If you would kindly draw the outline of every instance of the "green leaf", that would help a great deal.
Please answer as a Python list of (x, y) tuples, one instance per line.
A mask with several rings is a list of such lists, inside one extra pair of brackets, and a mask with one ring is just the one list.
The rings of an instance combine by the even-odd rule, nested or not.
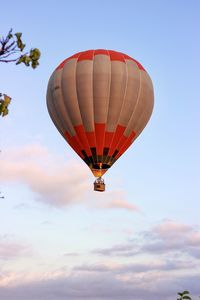
[(3, 117), (7, 115), (9, 111), (8, 108), (9, 103), (10, 105), (11, 99), (11, 98), (5, 94), (4, 95), (3, 94), (4, 98), (0, 100), (0, 115), (4, 116)]
[(15, 33), (15, 35), (17, 39), (17, 45), (20, 50), (21, 50), (22, 52), (25, 47), (25, 43), (24, 45), (21, 39), (22, 34), (20, 33)]
[(39, 64), (40, 63), (36, 61), (32, 61), (32, 65), (31, 65), (34, 70)]
[(4, 94), (4, 103), (7, 105), (9, 105), (11, 101), (11, 97), (7, 96), (9, 95)]
[(28, 65), (29, 67), (31, 60), (29, 56), (25, 56), (24, 59), (24, 63), (27, 67)]
[(16, 34), (15, 32), (15, 36), (18, 38), (16, 39), (21, 39), (22, 33), (18, 32)]
[(23, 51), (23, 49), (24, 49), (26, 45), (24, 44), (20, 41), (18, 41), (18, 46), (21, 51)]
[(5, 108), (2, 114), (3, 118), (4, 117), (7, 115), (8, 115), (9, 110), (6, 108)]
[(17, 65), (23, 62), (24, 60), (24, 56), (23, 55), (21, 56), (20, 57), (16, 63)]
[(32, 60), (35, 61), (39, 60), (39, 59), (41, 55), (41, 53), (39, 49), (35, 48), (33, 49), (31, 49), (30, 54), (31, 55), (29, 55)]
[(26, 55), (22, 55), (18, 60), (16, 63), (17, 64), (23, 63), (27, 66), (30, 66), (31, 58), (30, 57)]

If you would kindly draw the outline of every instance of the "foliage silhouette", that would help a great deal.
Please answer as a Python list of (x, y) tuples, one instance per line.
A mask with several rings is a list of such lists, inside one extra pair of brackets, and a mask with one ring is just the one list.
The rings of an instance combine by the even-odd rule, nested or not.
[[(5, 63), (10, 63), (15, 62), (17, 66), (19, 64), (23, 64), (28, 67), (31, 66), (34, 70), (39, 65), (39, 61), (41, 54), (39, 49), (38, 48), (34, 48), (27, 52), (24, 51), (26, 46), (23, 42), (22, 39), (22, 33), (20, 32), (13, 33), (12, 29), (11, 28), (5, 38), (4, 37), (0, 37), (0, 62)], [(8, 114), (9, 110), (8, 111), (8, 107), (11, 101), (11, 97), (5, 94), (1, 93), (0, 94), (0, 116), (4, 117)]]

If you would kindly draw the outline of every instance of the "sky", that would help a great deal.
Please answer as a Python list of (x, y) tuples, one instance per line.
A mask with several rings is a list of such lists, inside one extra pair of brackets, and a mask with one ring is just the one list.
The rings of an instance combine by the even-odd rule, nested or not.
[[(200, 294), (199, 282), (200, 278), (200, 156), (200, 100), (200, 61), (199, 57), (200, 49), (199, 29), (200, 25), (200, 1), (162, 0), (86, 1), (35, 1), (31, 4), (21, 0), (1, 3), (1, 35), (5, 36), (11, 27), (16, 32), (21, 32), (27, 48), (38, 47), (42, 54), (39, 67), (33, 70), (20, 65), (1, 63), (1, 74), (0, 91), (12, 97), (9, 116), (0, 119), (0, 192), (5, 198), (0, 200), (0, 300), (80, 300), (84, 299), (103, 300), (147, 300), (174, 300), (178, 292), (188, 289), (195, 300)], [(93, 192), (93, 176), (89, 169), (69, 147), (53, 125), (46, 108), (46, 91), (49, 77), (59, 63), (76, 52), (99, 48), (116, 50), (127, 54), (139, 61), (149, 73), (154, 85), (155, 103), (153, 114), (146, 128), (132, 146), (105, 175), (106, 193)]]

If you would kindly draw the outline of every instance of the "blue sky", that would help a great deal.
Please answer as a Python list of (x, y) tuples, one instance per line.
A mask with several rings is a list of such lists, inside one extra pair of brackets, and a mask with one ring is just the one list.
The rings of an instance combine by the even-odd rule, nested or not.
[[(200, 24), (200, 1), (77, 1), (61, 1), (35, 1), (31, 5), (24, 1), (1, 4), (1, 11), (6, 12), (1, 15), (1, 34), (5, 35), (11, 27), (16, 31), (21, 31), (28, 48), (37, 47), (42, 51), (40, 66), (35, 70), (9, 64), (1, 64), (1, 80), (0, 91), (13, 97), (9, 116), (0, 120), (1, 131), (0, 140), (1, 155), (0, 188), (6, 199), (1, 199), (0, 220), (0, 297), (5, 300), (84, 299), (104, 300), (123, 299), (175, 299), (177, 291), (188, 289), (195, 295), (199, 295), (200, 264), (200, 224), (199, 219), (200, 203), (199, 173), (200, 163), (199, 119), (200, 107), (199, 76), (200, 62), (199, 58), (200, 48), (199, 32)], [(98, 48), (112, 49), (126, 53), (141, 62), (152, 78), (155, 94), (155, 106), (151, 120), (141, 135), (132, 146), (105, 176), (107, 190), (103, 195), (92, 192), (93, 177), (89, 169), (71, 150), (56, 130), (49, 117), (46, 106), (46, 90), (49, 77), (57, 65), (67, 57), (79, 51)]]

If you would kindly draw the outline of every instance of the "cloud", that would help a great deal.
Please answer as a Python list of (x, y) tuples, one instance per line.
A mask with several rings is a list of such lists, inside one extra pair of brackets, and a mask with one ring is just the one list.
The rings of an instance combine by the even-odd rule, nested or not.
[(94, 204), (96, 208), (107, 209), (123, 209), (127, 210), (131, 212), (139, 212), (139, 208), (135, 205), (129, 202), (125, 199), (125, 192), (120, 190), (115, 190), (117, 191), (110, 191), (103, 194), (105, 195), (99, 194), (101, 195), (97, 194), (93, 197), (96, 199), (95, 204)]
[(89, 182), (89, 171), (85, 165), (79, 160), (62, 159), (58, 156), (51, 154), (48, 149), (40, 145), (28, 145), (23, 147), (10, 149), (1, 154), (1, 167), (0, 178), (1, 182), (19, 182), (27, 185), (36, 195), (36, 199), (44, 203), (59, 207), (71, 204), (76, 204), (78, 203), (88, 205), (92, 207), (104, 209), (124, 209), (132, 211), (137, 211), (137, 207), (126, 200), (123, 192), (121, 191), (106, 192), (101, 195), (92, 191), (93, 183)]
[(101, 248), (93, 250), (93, 254), (101, 255), (106, 256), (114, 256), (131, 257), (137, 255), (149, 254), (152, 255), (178, 255), (182, 256), (186, 254), (190, 256), (195, 258), (200, 259), (200, 255), (199, 251), (200, 247), (200, 230), (194, 226), (191, 226), (169, 220), (168, 221), (164, 221), (148, 230), (148, 231), (138, 233), (138, 238), (135, 237), (134, 239), (122, 244), (114, 245), (110, 247), (106, 248)]
[[(95, 256), (100, 254), (105, 256), (93, 263), (85, 263), (78, 265), (74, 265), (70, 270), (68, 266), (61, 269), (53, 270), (46, 273), (39, 272), (34, 274), (29, 272), (18, 273), (8, 272), (0, 272), (0, 299), (9, 300), (41, 300), (45, 299), (54, 300), (81, 300), (85, 299), (100, 300), (129, 300), (133, 299), (142, 300), (158, 300), (162, 299), (169, 300), (175, 300), (177, 292), (187, 289), (190, 290), (194, 297), (198, 297), (200, 272), (196, 258), (193, 256), (185, 258), (181, 254), (183, 250), (188, 254), (187, 247), (194, 246), (197, 251), (199, 230), (193, 226), (188, 225), (172, 221), (164, 221), (146, 231), (138, 233), (138, 239), (133, 241), (130, 240), (123, 244), (119, 245), (115, 245), (106, 249), (98, 249), (90, 253), (90, 261), (95, 261)], [(154, 256), (154, 251), (146, 246), (151, 242), (156, 243), (161, 240), (168, 242), (172, 234), (174, 240), (181, 238), (185, 241), (186, 250), (178, 247), (166, 247), (165, 251), (163, 250), (162, 255)], [(77, 253), (65, 253), (66, 256), (76, 256)], [(124, 256), (124, 259), (119, 260), (119, 256)], [(177, 228), (177, 232), (174, 232), (174, 228)], [(176, 252), (178, 255), (171, 255)]]
[(63, 254), (65, 255), (63, 256), (68, 257), (74, 257), (75, 256), (76, 257), (80, 255), (79, 253), (75, 252), (68, 252)]
[(115, 245), (109, 248), (96, 249), (91, 252), (94, 254), (95, 254), (107, 256), (133, 256), (133, 255), (138, 253), (139, 249), (139, 247), (138, 245), (134, 245), (131, 243), (125, 243), (127, 244), (123, 244)]
[[(151, 231), (144, 233), (146, 240), (142, 247), (142, 251), (156, 254), (161, 253), (159, 254), (170, 252), (177, 251), (175, 252), (185, 253), (190, 255), (196, 257), (197, 251), (200, 247), (200, 231), (197, 227), (175, 222), (171, 220), (167, 220), (153, 227)], [(199, 257), (200, 259), (200, 254)]]
[(0, 259), (5, 260), (15, 259), (18, 258), (22, 257), (23, 258), (32, 254), (32, 250), (30, 246), (23, 242), (18, 241), (15, 237), (8, 236), (6, 235), (2, 235), (4, 236), (0, 236)]
[(144, 262), (132, 262), (126, 263), (110, 264), (103, 264), (83, 265), (75, 267), (74, 270), (89, 273), (110, 272), (116, 275), (123, 274), (133, 274), (134, 276), (138, 273), (145, 273), (149, 272), (151, 273), (154, 271), (162, 271), (160, 272), (167, 271), (174, 271), (186, 269), (194, 269), (195, 265), (195, 262), (191, 261), (187, 261), (178, 259), (178, 260), (163, 259), (161, 260), (156, 260), (158, 261), (151, 260)]
[(17, 182), (21, 182), (27, 184), (33, 192), (37, 194), (39, 200), (54, 205), (62, 206), (71, 202), (80, 201), (80, 194), (83, 198), (88, 186), (87, 177), (87, 173), (84, 168), (80, 167), (79, 163), (75, 161), (70, 161), (64, 165), (62, 161), (57, 157), (51, 155), (46, 148), (38, 145), (30, 145), (23, 148), (19, 148), (8, 151), (2, 155), (0, 180), (8, 182), (10, 181)]
[(174, 300), (178, 291), (182, 291), (186, 288), (192, 292), (194, 296), (198, 296), (199, 280), (199, 274), (187, 275), (174, 275), (163, 273), (143, 273), (139, 276), (134, 274), (128, 276), (125, 274), (120, 276), (113, 272), (105, 272), (101, 269), (96, 269), (96, 273), (84, 273), (72, 272), (69, 274), (54, 274), (46, 276), (37, 276), (37, 279), (33, 280), (27, 279), (26, 276), (21, 277), (21, 283), (19, 282), (20, 278), (16, 275), (16, 279), (13, 274), (8, 274), (7, 277), (12, 277), (12, 283), (8, 280), (9, 284), (5, 285), (0, 288), (0, 298), (6, 300), (41, 300), (45, 299), (54, 300), (81, 300), (85, 299), (100, 300), (129, 300), (133, 299), (142, 300), (158, 300), (162, 299), (169, 300)]

